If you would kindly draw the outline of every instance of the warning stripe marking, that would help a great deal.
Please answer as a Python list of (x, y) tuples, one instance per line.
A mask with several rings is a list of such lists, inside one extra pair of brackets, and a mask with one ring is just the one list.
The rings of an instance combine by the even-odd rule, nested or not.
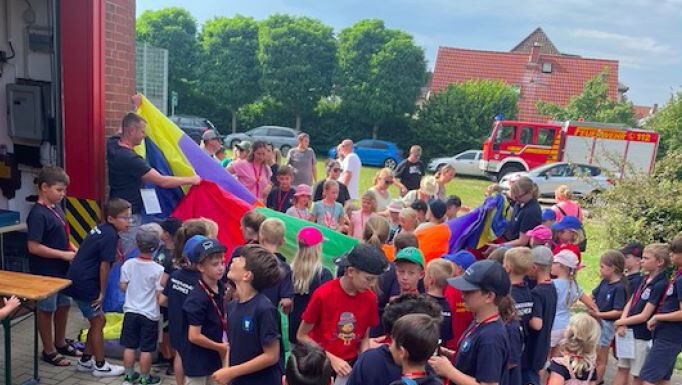
[(100, 219), (100, 210), (97, 204), (94, 200), (74, 198), (75, 197), (67, 197), (66, 202), (66, 216), (71, 230), (70, 235), (70, 241), (76, 245), (79, 246), (92, 228), (96, 226)]

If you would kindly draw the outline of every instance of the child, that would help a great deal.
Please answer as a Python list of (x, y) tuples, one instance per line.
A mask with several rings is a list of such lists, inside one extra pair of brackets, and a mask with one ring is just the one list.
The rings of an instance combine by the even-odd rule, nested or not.
[[(449, 306), (452, 314), (452, 338), (446, 342), (445, 346), (449, 349), (456, 350), (460, 339), (464, 332), (473, 320), (473, 313), (466, 308), (461, 292), (450, 284), (444, 289), (444, 295), (448, 301)], [(468, 251), (462, 250), (456, 253), (444, 255), (443, 258), (451, 263), (453, 268), (453, 272), (452, 277), (457, 277), (462, 275), (476, 260), (475, 256)]]
[(3, 298), (3, 306), (0, 310), (0, 321), (1, 321), (10, 316), (13, 312), (15, 310), (21, 305), (21, 301), (15, 296), (11, 296), (10, 298)]
[(277, 170), (276, 177), (278, 186), (273, 188), (271, 192), (268, 195), (266, 201), (266, 206), (271, 209), (279, 212), (286, 213), (291, 206), (292, 208), (295, 192), (292, 188), (291, 183), (293, 179), (293, 174), (294, 172), (292, 167), (288, 165), (282, 165)]
[(289, 316), (289, 338), (292, 343), (297, 343), (296, 334), (301, 321), (301, 317), (307, 306), (313, 293), (324, 283), (333, 279), (332, 273), (321, 264), (322, 243), (324, 239), (320, 230), (315, 227), (309, 226), (301, 229), (297, 236), (298, 250), (292, 262), (291, 267), (292, 273), (291, 278), (294, 290), (293, 309)]
[(256, 245), (243, 246), (240, 256), (233, 261), (227, 277), (236, 284), (237, 299), (228, 304), (228, 339), (233, 348), (228, 351), (228, 366), (215, 372), (212, 377), (216, 382), (237, 385), (278, 385), (282, 383), (282, 370), (278, 364), (280, 359), (280, 318), (277, 310), (273, 304), (261, 291), (266, 287), (282, 280), (284, 276), (278, 258), (262, 246)]
[(318, 224), (343, 233), (347, 228), (348, 219), (344, 212), (342, 205), (336, 201), (339, 189), (337, 181), (332, 180), (327, 180), (324, 184), (323, 199), (314, 203), (311, 215), (310, 220)]
[(508, 374), (508, 385), (522, 385), (522, 372), (521, 365), (523, 357), (524, 338), (526, 332), (517, 314), (513, 298), (509, 295), (503, 297), (499, 305), (500, 317), (504, 323), (508, 334), (510, 351), (509, 349)]
[(533, 265), (528, 274), (529, 278), (537, 282), (535, 286), (531, 291), (533, 302), (531, 317), (529, 321), (529, 332), (526, 341), (522, 366), (523, 384), (540, 385), (540, 370), (544, 368), (550, 349), (552, 328), (558, 300), (557, 291), (551, 280), (550, 271), (553, 260), (552, 252), (548, 247), (540, 246), (532, 249)]
[(394, 200), (387, 206), (387, 210), (389, 214), (389, 221), (390, 231), (388, 243), (393, 243), (393, 241), (400, 229), (400, 213), (404, 207), (401, 200)]
[(260, 245), (278, 258), (280, 268), (284, 274), (284, 278), (279, 283), (271, 285), (261, 290), (261, 293), (267, 297), (277, 308), (281, 307), (284, 314), (289, 314), (293, 303), (294, 291), (293, 285), (291, 277), (292, 273), (291, 269), (283, 255), (277, 251), (283, 246), (285, 229), (284, 223), (280, 219), (274, 218), (267, 218), (261, 225), (259, 232)]
[(418, 226), (416, 231), (418, 231), (441, 224), (444, 222), (447, 209), (446, 204), (442, 201), (437, 199), (433, 199), (429, 204), (429, 209), (426, 216), (427, 222), (422, 223)]
[[(142, 385), (158, 384), (161, 379), (150, 374), (152, 359), (152, 353), (156, 351), (158, 335), (158, 325), (160, 318), (160, 311), (158, 301), (158, 296), (162, 288), (160, 283), (163, 272), (163, 267), (153, 261), (153, 253), (158, 250), (161, 233), (157, 231), (156, 224), (150, 224), (141, 225), (136, 235), (136, 245), (140, 252), (137, 257), (126, 261), (121, 268), (120, 283), (120, 289), (125, 292), (124, 317), (120, 340), (120, 344), (125, 347), (123, 359), (125, 370), (124, 385), (132, 385), (135, 381)], [(140, 377), (135, 372), (135, 355), (138, 348), (140, 352)]]
[(285, 370), (285, 377), (283, 381), (283, 385), (331, 385), (333, 371), (330, 362), (325, 353), (319, 346), (309, 343), (301, 343), (295, 345), (292, 349)]
[(446, 199), (446, 204), (447, 208), (446, 215), (448, 221), (455, 218), (461, 213), (465, 213), (470, 212), (469, 208), (462, 205), (461, 199), (455, 195), (451, 195)]
[(561, 220), (552, 226), (552, 230), (555, 232), (557, 241), (555, 246), (552, 251), (555, 255), (562, 250), (566, 249), (575, 253), (578, 258), (579, 262), (581, 262), (581, 253), (578, 245), (582, 242), (581, 232), (582, 225), (578, 218), (571, 216), (563, 216)]
[[(38, 200), (29, 213), (27, 219), (27, 229), (29, 264), (31, 274), (62, 278), (66, 278), (70, 262), (75, 258), (75, 253), (69, 242), (67, 221), (60, 205), (69, 183), (69, 178), (62, 168), (54, 166), (47, 166), (41, 170), (36, 180), (38, 191)], [(38, 309), (36, 322), (43, 346), (42, 357), (43, 361), (55, 366), (69, 366), (70, 362), (64, 356), (79, 357), (81, 353), (65, 341), (66, 327), (70, 305), (70, 298), (61, 292), (40, 301), (36, 305)]]
[(502, 265), (490, 260), (482, 260), (471, 265), (463, 275), (448, 280), (449, 284), (453, 286), (462, 292), (466, 305), (474, 314), (475, 320), (462, 336), (458, 347), (454, 367), (447, 356), (434, 356), (429, 360), (429, 364), (439, 376), (443, 377), (456, 384), (472, 384), (476, 383), (499, 384), (507, 379), (510, 347), (506, 328), (499, 316), (499, 306), (503, 298), (509, 294), (510, 280)]
[(443, 258), (433, 260), (428, 263), (424, 279), (424, 283), (427, 295), (438, 303), (441, 307), (442, 322), (440, 336), (440, 344), (444, 345), (452, 339), (452, 314), (450, 306), (444, 295), (444, 290), (448, 285), (447, 280), (453, 276), (453, 264)]
[[(380, 344), (375, 348), (369, 349), (360, 354), (353, 367), (352, 373), (348, 380), (347, 385), (362, 385), (366, 384), (379, 385), (388, 385), (402, 378), (402, 370), (392, 355), (390, 348), (392, 340), (391, 331), (387, 335), (374, 340)], [(381, 323), (384, 330), (392, 331), (396, 322), (404, 316), (410, 314), (423, 314), (437, 321), (441, 321), (441, 308), (432, 298), (418, 294), (404, 294), (389, 302), (381, 319)]]
[(555, 224), (556, 220), (556, 214), (551, 208), (547, 208), (542, 211), (542, 226), (544, 226), (551, 229), (554, 224)]
[(382, 251), (373, 246), (358, 243), (348, 255), (341, 260), (340, 264), (346, 267), (345, 274), (341, 277), (323, 284), (313, 294), (309, 304), (302, 316), (302, 321), (297, 334), (298, 342), (306, 341), (318, 343), (327, 353), (337, 377), (346, 377), (350, 374), (352, 365), (359, 353), (367, 348), (369, 343), (369, 328), (377, 325), (379, 321), (376, 295), (370, 289), (374, 282), (385, 270), (387, 263)]
[(180, 351), (184, 373), (187, 378), (186, 385), (209, 384), (211, 374), (223, 367), (228, 348), (227, 339), (227, 328), (223, 303), (223, 296), (224, 290), (221, 280), (225, 271), (224, 256), (226, 248), (215, 239), (203, 239), (196, 243), (190, 253), (192, 261), (196, 261), (196, 268), (200, 274), (200, 278), (190, 292), (182, 306), (183, 313), (188, 325), (187, 334), (187, 341), (182, 346)]
[[(520, 346), (516, 345), (516, 341), (510, 343), (513, 351), (519, 351), (523, 355), (528, 354), (527, 349), (523, 349), (525, 340), (529, 333), (529, 324), (532, 316), (533, 304), (533, 297), (530, 289), (524, 279), (533, 266), (534, 258), (531, 250), (525, 247), (516, 247), (506, 251), (503, 262), (503, 266), (509, 275), (511, 283), (510, 294), (514, 304), (514, 314), (521, 328), (521, 336), (523, 339)], [(518, 367), (513, 369), (513, 373), (516, 377), (521, 375), (521, 362), (516, 363)]]
[(509, 247), (503, 246), (504, 247), (499, 247), (494, 249), (488, 256), (486, 259), (492, 260), (495, 261), (501, 265), (504, 265), (504, 261), (506, 252), (511, 249)]
[(592, 296), (598, 308), (597, 312), (591, 314), (601, 320), (602, 329), (597, 352), (597, 372), (598, 382), (602, 380), (604, 375), (608, 359), (608, 352), (615, 335), (614, 321), (620, 318), (623, 312), (628, 296), (627, 279), (624, 275), (624, 257), (621, 252), (614, 250), (610, 250), (601, 256), (600, 261), (600, 273), (602, 280), (598, 286), (592, 291)]
[(682, 308), (680, 304), (682, 300), (682, 236), (677, 235), (670, 244), (671, 254), (671, 260), (675, 269), (675, 273), (667, 283), (665, 293), (658, 302), (656, 314), (647, 322), (647, 328), (654, 331), (653, 336), (653, 344), (640, 373), (640, 379), (645, 385), (669, 383), (678, 354), (682, 351)]
[(643, 279), (641, 272), (641, 266), (644, 246), (640, 243), (635, 241), (627, 244), (621, 250), (625, 258), (625, 267), (630, 291), (633, 292), (639, 287)]
[(372, 192), (368, 191), (363, 194), (361, 200), (361, 209), (352, 211), (350, 214), (350, 220), (349, 235), (357, 239), (362, 239), (362, 234), (367, 221), (377, 210), (377, 202), (376, 195)]
[[(254, 210), (251, 210), (244, 214), (240, 222), (240, 226), (244, 240), (246, 245), (251, 244), (259, 244), (259, 233), (260, 227), (267, 217)], [(241, 253), (240, 247), (236, 247), (233, 251), (230, 260), (236, 256), (237, 256)]]
[(652, 244), (643, 249), (642, 270), (648, 274), (647, 279), (642, 281), (640, 286), (633, 288), (634, 293), (624, 310), (621, 318), (614, 323), (617, 333), (624, 337), (626, 328), (632, 329), (635, 340), (635, 359), (629, 359), (619, 358), (618, 363), (618, 371), (614, 380), (614, 385), (627, 385), (630, 374), (633, 378), (633, 384), (641, 385), (640, 373), (645, 360), (649, 352), (649, 348), (652, 335), (646, 324), (649, 319), (653, 316), (667, 288), (666, 271), (670, 264), (670, 247), (666, 244)]
[(428, 211), (429, 208), (426, 202), (422, 200), (418, 199), (417, 199), (409, 206), (416, 212), (417, 216), (417, 223), (420, 224), (425, 222), (426, 220), (426, 215)]
[(550, 228), (543, 225), (540, 225), (525, 233), (530, 239), (530, 247), (532, 248), (536, 246), (546, 246), (551, 248), (553, 246), (552, 241), (552, 232)]
[(101, 306), (105, 291), (110, 268), (121, 256), (118, 251), (119, 233), (127, 230), (130, 224), (131, 204), (123, 199), (114, 198), (105, 205), (104, 212), (106, 216), (106, 223), (94, 227), (82, 242), (67, 275), (73, 284), (67, 289), (76, 303), (84, 317), (88, 320), (89, 326), (85, 350), (77, 365), (77, 371), (90, 372), (96, 377), (120, 376), (125, 369), (121, 366), (108, 364), (105, 360), (103, 329), (106, 321)]
[(310, 207), (311, 195), (312, 194), (310, 186), (303, 184), (297, 186), (296, 191), (294, 195), (293, 201), (293, 205), (286, 211), (286, 214), (300, 219), (306, 220), (310, 220), (310, 215), (309, 211)]
[(417, 211), (410, 207), (406, 207), (408, 208), (404, 208), (400, 211), (399, 218), (400, 228), (398, 233), (405, 232), (414, 232), (419, 224)]
[(571, 317), (559, 346), (560, 350), (560, 356), (552, 359), (548, 368), (549, 375), (547, 385), (563, 385), (567, 383), (587, 385), (593, 384), (596, 379), (595, 362), (595, 353), (597, 341), (599, 337), (599, 325), (597, 321), (585, 313), (579, 313)]
[(564, 335), (564, 331), (568, 325), (571, 312), (571, 308), (579, 299), (589, 310), (594, 312), (599, 311), (592, 300), (578, 285), (576, 278), (577, 271), (580, 267), (577, 256), (571, 250), (563, 250), (554, 256), (551, 272), (552, 276), (556, 276), (552, 281), (557, 291), (557, 307), (551, 333), (551, 348), (550, 357), (557, 357), (560, 353), (559, 344)]
[(392, 342), (389, 348), (394, 361), (402, 370), (402, 378), (391, 383), (391, 385), (408, 385), (412, 384), (427, 385), (440, 385), (441, 381), (437, 377), (426, 374), (426, 363), (438, 348), (440, 321), (424, 314), (410, 314), (402, 317), (395, 323), (391, 332)]

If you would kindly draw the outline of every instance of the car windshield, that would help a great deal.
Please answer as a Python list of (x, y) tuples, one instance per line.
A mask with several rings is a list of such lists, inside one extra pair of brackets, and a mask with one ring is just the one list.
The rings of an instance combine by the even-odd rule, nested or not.
[[(530, 173), (537, 175), (543, 175), (549, 170), (555, 168), (560, 168), (561, 166), (565, 166), (565, 164), (563, 163), (550, 163), (552, 164), (548, 164), (540, 166), (532, 170), (531, 171)], [(554, 175), (557, 173), (553, 172), (551, 173)]]

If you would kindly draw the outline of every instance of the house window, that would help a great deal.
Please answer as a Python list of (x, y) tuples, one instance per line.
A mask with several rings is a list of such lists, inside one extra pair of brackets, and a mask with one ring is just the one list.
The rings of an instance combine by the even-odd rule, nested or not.
[(542, 72), (545, 73), (551, 73), (552, 71), (552, 63), (551, 63), (546, 62), (542, 64)]

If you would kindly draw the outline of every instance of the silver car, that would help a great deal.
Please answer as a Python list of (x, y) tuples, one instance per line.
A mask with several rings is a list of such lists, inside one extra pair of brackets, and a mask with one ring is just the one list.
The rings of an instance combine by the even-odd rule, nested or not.
[(297, 136), (300, 132), (292, 128), (276, 126), (261, 126), (245, 132), (231, 134), (225, 137), (224, 144), (227, 147), (232, 148), (241, 141), (246, 140), (252, 142), (259, 141), (263, 141), (268, 143), (272, 143), (274, 147), (279, 149), (285, 157), (290, 149), (298, 145)]
[(527, 172), (520, 172), (510, 173), (504, 176), (499, 184), (504, 188), (509, 188), (510, 184), (509, 181), (524, 176), (528, 177), (538, 186), (540, 198), (552, 198), (553, 200), (555, 191), (560, 185), (567, 185), (575, 196), (589, 196), (610, 189), (613, 185), (613, 180), (602, 174), (602, 170), (596, 166), (563, 162), (556, 162), (543, 165)]
[(457, 175), (464, 175), (481, 177), (485, 176), (484, 172), (479, 168), (479, 164), (482, 154), (482, 150), (468, 150), (451, 157), (444, 157), (432, 159), (426, 168), (430, 171), (435, 172), (443, 166), (447, 164), (451, 165), (455, 168)]

